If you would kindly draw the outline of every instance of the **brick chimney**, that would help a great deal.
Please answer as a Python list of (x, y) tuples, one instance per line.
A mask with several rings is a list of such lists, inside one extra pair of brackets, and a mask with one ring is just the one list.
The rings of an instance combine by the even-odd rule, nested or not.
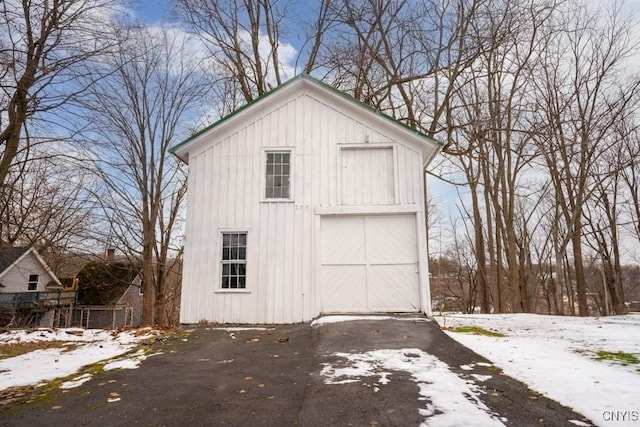
[(107, 248), (106, 257), (106, 261), (110, 262), (114, 260), (115, 256), (115, 248)]

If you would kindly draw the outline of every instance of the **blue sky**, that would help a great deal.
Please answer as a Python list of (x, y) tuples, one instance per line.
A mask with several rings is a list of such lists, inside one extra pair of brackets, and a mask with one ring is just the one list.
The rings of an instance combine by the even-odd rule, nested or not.
[(139, 0), (132, 5), (132, 9), (136, 12), (137, 17), (144, 22), (151, 23), (166, 20), (169, 13), (169, 10), (172, 6), (174, 2), (171, 0)]

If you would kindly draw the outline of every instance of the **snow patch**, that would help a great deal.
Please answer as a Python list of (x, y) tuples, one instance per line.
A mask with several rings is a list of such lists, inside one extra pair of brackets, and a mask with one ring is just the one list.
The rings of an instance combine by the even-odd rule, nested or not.
[(145, 354), (145, 351), (140, 350), (128, 357), (111, 361), (105, 364), (103, 368), (106, 371), (117, 369), (136, 369), (140, 366), (141, 362), (145, 360), (149, 357), (154, 355), (161, 354), (160, 352), (152, 354)]
[(17, 386), (35, 385), (58, 378), (66, 377), (73, 374), (84, 366), (113, 358), (128, 352), (140, 341), (159, 335), (159, 331), (147, 329), (136, 331), (117, 332), (104, 330), (75, 328), (65, 328), (62, 329), (14, 330), (0, 334), (0, 345), (9, 345), (19, 343), (43, 341), (57, 341), (75, 344), (75, 348), (52, 348), (37, 350), (14, 357), (0, 360), (0, 390)]
[(499, 426), (504, 425), (498, 418), (491, 414), (489, 408), (478, 398), (479, 390), (472, 382), (461, 378), (451, 371), (448, 366), (437, 358), (419, 349), (412, 348), (408, 349), (386, 349), (370, 351), (365, 353), (337, 353), (333, 355), (345, 360), (335, 364), (325, 363), (321, 373), (326, 384), (342, 384), (360, 381), (361, 377), (379, 377), (377, 384), (383, 385), (389, 383), (393, 371), (407, 372), (419, 388), (420, 399), (426, 406), (418, 409), (420, 414), (425, 417), (424, 426), (454, 426), (467, 424), (477, 426)]
[(60, 386), (61, 389), (69, 389), (78, 387), (87, 382), (92, 378), (92, 374), (84, 374), (78, 377), (77, 377), (70, 381), (63, 382)]
[(311, 326), (321, 326), (327, 324), (339, 323), (344, 322), (364, 320), (396, 320), (418, 322), (429, 322), (430, 320), (424, 317), (419, 316), (401, 317), (384, 316), (374, 315), (330, 315), (321, 317), (312, 321)]

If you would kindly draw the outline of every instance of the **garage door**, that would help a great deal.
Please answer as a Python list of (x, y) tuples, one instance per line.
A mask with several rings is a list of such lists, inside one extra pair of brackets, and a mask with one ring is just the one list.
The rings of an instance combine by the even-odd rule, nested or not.
[(322, 311), (326, 313), (335, 312), (367, 312), (380, 311), (411, 312), (420, 311), (415, 215), (391, 215), (389, 216), (327, 216), (321, 218), (321, 252), (320, 279)]

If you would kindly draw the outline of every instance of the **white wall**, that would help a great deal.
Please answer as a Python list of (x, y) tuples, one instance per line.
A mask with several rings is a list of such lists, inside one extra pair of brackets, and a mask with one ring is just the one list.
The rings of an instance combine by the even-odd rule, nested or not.
[(0, 288), (0, 292), (12, 293), (13, 292), (28, 292), (28, 283), (29, 275), (34, 274), (39, 274), (39, 279), (37, 291), (41, 292), (46, 290), (46, 285), (53, 279), (49, 272), (44, 268), (33, 253), (29, 252), (25, 257), (21, 259), (19, 263), (8, 270), (0, 278), (0, 282), (6, 287)]
[[(313, 96), (302, 94), (275, 103), (266, 101), (242, 116), (243, 126), (226, 126), (222, 134), (216, 129), (190, 153), (185, 261), (182, 295), (181, 323), (195, 323), (202, 321), (257, 323), (285, 323), (309, 320), (318, 314), (315, 283), (317, 265), (315, 242), (319, 223), (318, 208), (328, 210), (342, 208), (338, 151), (341, 146), (385, 144), (393, 147), (396, 166), (394, 182), (396, 197), (394, 207), (419, 212), (418, 218), (423, 218), (422, 159), (420, 148), (374, 130), (367, 116), (356, 109), (345, 114), (333, 107), (334, 100), (328, 95), (314, 92)], [(233, 293), (219, 292), (221, 230), (246, 230), (248, 234), (247, 275), (247, 292)], [(263, 148), (292, 147), (293, 177), (293, 202), (262, 202)], [(424, 233), (424, 226), (419, 226), (418, 232)]]

